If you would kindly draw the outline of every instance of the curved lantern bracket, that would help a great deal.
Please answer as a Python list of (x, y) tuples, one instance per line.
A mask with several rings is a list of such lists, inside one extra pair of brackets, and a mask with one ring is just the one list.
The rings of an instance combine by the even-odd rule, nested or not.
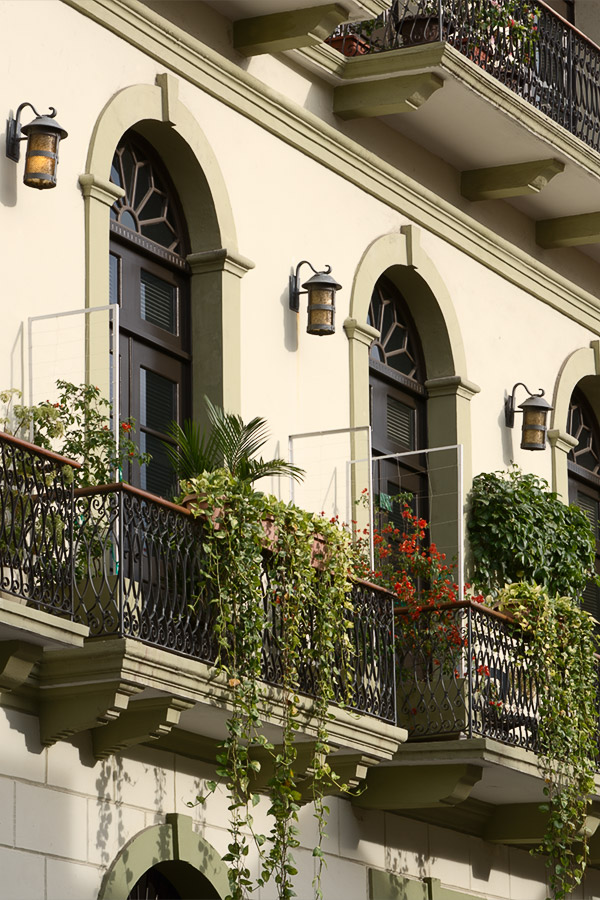
[[(545, 450), (547, 427), (546, 423), (547, 415), (554, 408), (544, 399), (545, 391), (540, 388), (537, 394), (533, 394), (524, 383), (518, 382), (514, 386), (510, 395), (506, 398), (504, 403), (505, 423), (508, 428), (513, 428), (516, 412), (522, 412), (523, 416), (521, 448), (531, 450)], [(515, 399), (516, 391), (521, 385), (529, 396), (515, 409)]]

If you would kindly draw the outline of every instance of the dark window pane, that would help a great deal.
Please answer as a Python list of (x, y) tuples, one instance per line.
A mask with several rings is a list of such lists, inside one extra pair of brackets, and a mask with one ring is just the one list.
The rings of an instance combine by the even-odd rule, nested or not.
[(169, 499), (173, 497), (176, 489), (176, 478), (172, 467), (168, 458), (166, 448), (160, 439), (153, 435), (142, 432), (141, 436), (141, 451), (150, 453), (152, 459), (149, 465), (143, 467), (142, 476), (142, 488), (152, 493)]
[(171, 421), (177, 418), (177, 387), (176, 383), (150, 370), (141, 368), (141, 425), (165, 434)]
[(177, 334), (177, 288), (164, 280), (142, 269), (141, 273), (140, 296), (140, 314), (142, 319), (173, 334)]
[(175, 234), (169, 225), (165, 221), (156, 223), (144, 225), (140, 228), (143, 235), (158, 244), (169, 249), (170, 249), (176, 240)]
[(123, 210), (120, 215), (119, 223), (132, 230), (135, 231), (137, 230), (137, 224), (134, 217), (131, 212), (127, 210)]
[(116, 255), (111, 253), (109, 257), (109, 304), (116, 304), (120, 303), (120, 279), (119, 275), (120, 263), (120, 259)]
[(150, 168), (147, 163), (143, 163), (138, 166), (137, 173), (135, 199), (134, 197), (133, 208), (137, 211), (142, 202), (152, 187), (150, 175)]
[(165, 196), (154, 190), (142, 207), (138, 211), (139, 216), (142, 221), (154, 219), (166, 218), (167, 212), (167, 200)]

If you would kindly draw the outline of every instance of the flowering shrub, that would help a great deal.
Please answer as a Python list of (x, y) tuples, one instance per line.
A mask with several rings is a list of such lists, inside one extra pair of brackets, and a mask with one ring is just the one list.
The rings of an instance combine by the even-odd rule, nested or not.
[[(357, 541), (358, 557), (354, 568), (358, 576), (388, 590), (394, 595), (397, 654), (397, 664), (400, 666), (408, 651), (413, 657), (417, 653), (429, 668), (442, 667), (452, 675), (459, 661), (466, 642), (453, 607), (459, 600), (459, 589), (455, 579), (456, 565), (447, 563), (445, 556), (428, 537), (428, 522), (414, 513), (409, 504), (410, 494), (402, 494), (391, 500), (400, 514), (395, 516), (397, 524), (390, 520), (373, 529), (374, 567), (369, 564), (369, 529), (365, 529)], [(483, 595), (470, 595), (470, 599), (480, 602), (484, 601)], [(470, 591), (470, 585), (465, 585), (465, 590)], [(362, 495), (366, 502), (366, 490)]]
[(135, 423), (132, 418), (121, 422), (118, 443), (115, 438), (111, 425), (111, 406), (109, 401), (102, 396), (98, 387), (88, 384), (75, 385), (59, 379), (56, 383), (59, 393), (57, 402), (43, 401), (33, 407), (14, 403), (14, 399), (20, 399), (20, 392), (14, 390), (0, 391), (0, 400), (5, 406), (4, 415), (0, 418), (0, 422), (6, 430), (10, 429), (15, 435), (27, 438), (31, 432), (34, 444), (48, 450), (52, 450), (82, 463), (81, 469), (74, 470), (76, 488), (113, 482), (116, 469), (122, 470), (125, 464), (133, 462), (143, 465), (150, 461), (150, 455), (140, 453), (138, 445), (134, 441)]

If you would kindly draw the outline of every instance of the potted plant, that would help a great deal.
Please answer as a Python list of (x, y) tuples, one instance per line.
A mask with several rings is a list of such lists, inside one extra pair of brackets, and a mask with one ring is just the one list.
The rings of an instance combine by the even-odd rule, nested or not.
[[(272, 476), (288, 476), (300, 481), (304, 471), (280, 458), (265, 460), (257, 455), (268, 439), (267, 423), (264, 418), (256, 417), (246, 423), (239, 415), (228, 413), (204, 397), (210, 426), (207, 432), (192, 420), (186, 420), (182, 426), (175, 422), (171, 423), (170, 434), (175, 443), (165, 445), (181, 489), (177, 499), (183, 506), (207, 511), (207, 500), (198, 493), (198, 477), (205, 473), (223, 469), (237, 479), (250, 485), (262, 478)], [(272, 544), (274, 537), (274, 523), (268, 516), (263, 523), (266, 545)], [(215, 527), (219, 528), (222, 507), (212, 505), (211, 514)]]

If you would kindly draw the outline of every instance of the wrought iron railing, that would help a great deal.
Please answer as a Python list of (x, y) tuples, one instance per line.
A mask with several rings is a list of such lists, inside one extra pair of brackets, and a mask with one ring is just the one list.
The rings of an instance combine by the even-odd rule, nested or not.
[[(123, 483), (99, 487), (82, 489), (75, 491), (75, 575), (76, 619), (88, 625), (92, 636), (118, 635), (132, 638), (209, 663), (216, 661), (218, 649), (214, 629), (215, 605), (204, 574), (204, 522), (181, 507)], [(395, 716), (393, 646), (393, 612), (390, 596), (365, 583), (353, 585), (352, 635), (355, 642), (354, 687), (349, 703), (355, 710), (394, 722)], [(263, 580), (266, 628), (263, 641), (263, 672), (265, 681), (276, 684), (281, 682), (281, 651), (279, 614), (269, 591), (268, 560), (264, 563)], [(314, 675), (308, 662), (300, 674), (300, 690), (314, 695)]]
[(73, 568), (72, 545), (73, 473), (78, 464), (5, 433), (0, 433), (0, 592), (38, 609), (69, 618), (73, 618)]
[(509, 617), (466, 600), (458, 604), (425, 609), (415, 618), (400, 610), (397, 625), (397, 664), (398, 724), (408, 729), (410, 740), (482, 736), (534, 751), (538, 751), (538, 688), (525, 660), (526, 633)]
[(541, 0), (476, 0), (394, 0), (388, 12), (378, 20), (341, 27), (329, 41), (346, 55), (394, 50), (442, 40), (447, 42), (509, 88), (594, 149), (600, 147), (600, 48), (556, 13)]

